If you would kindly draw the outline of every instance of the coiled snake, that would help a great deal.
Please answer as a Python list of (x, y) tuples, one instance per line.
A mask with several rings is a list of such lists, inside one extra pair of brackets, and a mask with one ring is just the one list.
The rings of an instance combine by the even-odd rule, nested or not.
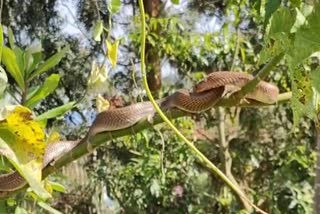
[[(158, 103), (164, 111), (176, 108), (186, 112), (195, 113), (206, 111), (216, 104), (222, 97), (240, 90), (244, 85), (254, 78), (253, 76), (248, 74), (235, 72), (215, 72), (210, 74), (203, 80), (194, 87), (193, 92), (189, 92), (184, 89), (178, 91), (164, 99), (158, 100)], [(137, 123), (140, 120), (152, 117), (156, 113), (151, 102), (142, 102), (121, 108), (104, 111), (98, 114), (95, 120), (91, 126), (85, 139), (87, 139), (101, 132), (118, 130), (130, 127)], [(250, 99), (258, 102), (270, 104), (276, 103), (279, 91), (277, 87), (269, 83), (262, 81), (260, 81), (256, 88), (245, 96), (245, 99)], [(78, 141), (61, 141), (54, 143), (48, 144), (44, 157), (43, 168), (51, 162), (66, 153), (85, 140), (80, 140)], [(26, 182), (22, 176), (17, 172), (10, 173), (0, 176), (0, 197), (3, 197), (12, 191), (19, 189), (26, 185)], [(0, 155), (4, 155), (5, 151), (0, 151)]]

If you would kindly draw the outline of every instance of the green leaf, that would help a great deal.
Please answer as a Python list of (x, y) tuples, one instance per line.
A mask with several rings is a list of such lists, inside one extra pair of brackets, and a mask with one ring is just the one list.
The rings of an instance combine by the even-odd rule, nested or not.
[(306, 20), (306, 18), (301, 12), (298, 8), (294, 9), (296, 10), (296, 20), (291, 30), (291, 34), (292, 33), (296, 32), (305, 22)]
[(1, 200), (0, 203), (0, 213), (7, 214), (8, 213), (7, 210), (6, 200)]
[(12, 172), (12, 166), (9, 161), (5, 158), (1, 156), (0, 159), (0, 171), (7, 172), (9, 173)]
[(50, 94), (55, 90), (58, 85), (60, 79), (60, 75), (58, 74), (52, 74), (46, 79), (44, 83), (31, 98), (26, 101), (25, 105), (30, 108), (32, 108), (39, 102)]
[(61, 214), (63, 213), (55, 209), (46, 203), (41, 201), (40, 202), (39, 200), (38, 205), (50, 213), (55, 214)]
[(115, 14), (116, 13), (120, 10), (121, 4), (121, 0), (111, 0), (110, 9), (111, 14)]
[(13, 198), (9, 198), (6, 200), (6, 204), (10, 207), (14, 207), (13, 206), (17, 205), (17, 201)]
[(15, 213), (13, 214), (28, 214), (28, 211), (25, 209), (21, 207), (17, 206), (15, 210)]
[(19, 66), (19, 69), (22, 75), (23, 76), (24, 76), (25, 66), (25, 55), (24, 51), (20, 48), (16, 46), (13, 50), (15, 54), (18, 66)]
[(2, 61), (5, 66), (6, 66), (7, 70), (15, 80), (20, 88), (20, 89), (24, 89), (25, 85), (23, 76), (19, 68), (15, 54), (11, 49), (7, 47), (3, 47), (2, 57)]
[(93, 39), (96, 41), (101, 41), (101, 35), (103, 31), (103, 22), (102, 20), (98, 20), (95, 25), (93, 31)]
[(33, 46), (29, 46), (25, 51), (25, 75), (28, 76), (35, 68), (41, 61), (42, 59), (42, 52), (41, 54), (42, 48), (41, 43), (38, 44)]
[(301, 0), (290, 0), (290, 1), (292, 5), (292, 6), (296, 7), (300, 7), (301, 3)]
[(170, 1), (174, 4), (180, 4), (180, 0), (172, 0)]
[(29, 79), (30, 80), (31, 80), (38, 75), (39, 75), (47, 71), (57, 65), (60, 61), (65, 55), (68, 50), (69, 50), (69, 46), (67, 46), (63, 48), (63, 49), (52, 56), (39, 66), (37, 70), (32, 73)]
[(34, 70), (34, 68), (35, 70), (41, 61), (42, 61), (43, 57), (41, 52), (36, 52), (38, 53), (33, 53), (32, 56), (32, 60), (33, 60), (31, 65), (28, 69), (26, 73), (29, 76)]
[(295, 18), (295, 11), (291, 11), (287, 8), (283, 7), (274, 12), (267, 28), (267, 32), (265, 36), (265, 47), (261, 50), (260, 55), (259, 62), (258, 64), (260, 65), (267, 62), (272, 56), (278, 55), (288, 50), (292, 46), (292, 42), (290, 36), (290, 32), (294, 23)]
[(15, 45), (14, 42), (14, 35), (12, 30), (9, 26), (8, 28), (8, 34), (9, 44), (12, 49), (13, 49)]
[(33, 95), (34, 97), (34, 94), (38, 91), (41, 86), (39, 85), (34, 85), (36, 86), (32, 86), (28, 88), (28, 93), (26, 97), (26, 100), (30, 99)]
[(99, 66), (93, 59), (92, 64), (92, 66), (90, 74), (87, 85), (89, 90), (91, 91), (94, 90), (100, 90), (106, 87), (106, 80), (108, 79), (108, 75), (106, 71), (106, 67), (103, 65), (104, 66)]
[(3, 68), (0, 65), (0, 97), (1, 99), (6, 88), (7, 82), (8, 81), (7, 76)]
[(273, 14), (271, 21), (271, 23), (268, 35), (270, 38), (277, 39), (276, 35), (280, 33), (289, 34), (292, 27), (294, 23), (295, 19), (295, 15), (292, 14), (290, 10), (290, 9), (282, 7)]
[(119, 40), (116, 40), (113, 44), (111, 43), (107, 40), (105, 41), (106, 43), (108, 54), (108, 59), (109, 59), (111, 63), (113, 68), (116, 66), (117, 60), (118, 50)]
[(2, 55), (3, 41), (3, 29), (1, 23), (0, 24), (0, 64), (1, 62)]
[(317, 4), (316, 4), (313, 11), (307, 18), (307, 20), (303, 26), (299, 29), (296, 32), (293, 50), (292, 50), (291, 54), (293, 57), (292, 63), (295, 65), (299, 64), (301, 61), (308, 57), (313, 53), (319, 51), (320, 51), (320, 3), (319, 3)]
[(271, 1), (267, 1), (265, 5), (265, 18), (264, 25), (266, 26), (269, 20), (272, 15), (279, 7), (281, 3), (281, 0), (269, 0)]
[(53, 190), (60, 192), (65, 193), (66, 191), (65, 187), (61, 184), (56, 182), (49, 181), (49, 183), (51, 186)]
[(65, 114), (68, 111), (73, 108), (76, 102), (73, 101), (58, 107), (52, 109), (36, 117), (35, 120), (43, 120), (57, 117), (58, 116)]

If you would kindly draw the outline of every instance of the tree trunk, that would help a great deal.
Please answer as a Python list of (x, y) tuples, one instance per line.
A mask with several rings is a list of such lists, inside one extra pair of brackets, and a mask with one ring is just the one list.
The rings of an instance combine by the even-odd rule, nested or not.
[[(147, 76), (148, 84), (150, 88), (150, 89), (154, 94), (156, 96), (154, 92), (157, 92), (161, 87), (161, 73), (160, 58), (158, 54), (158, 50), (157, 47), (153, 47), (146, 39), (146, 58), (147, 72), (148, 70)], [(161, 0), (143, 0), (144, 6), (146, 12), (149, 16), (154, 18), (159, 17), (161, 11), (162, 5), (162, 4)], [(153, 33), (159, 36), (161, 29), (159, 28), (155, 29), (148, 33)]]

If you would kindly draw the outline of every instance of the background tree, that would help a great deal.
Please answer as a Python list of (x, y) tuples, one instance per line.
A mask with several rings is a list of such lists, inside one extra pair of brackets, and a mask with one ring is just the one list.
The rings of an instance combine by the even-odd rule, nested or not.
[[(160, 96), (166, 95), (179, 88), (189, 88), (208, 72), (219, 70), (245, 71), (251, 73), (258, 70), (273, 56), (284, 52), (289, 53), (285, 60), (272, 70), (267, 79), (276, 83), (282, 92), (293, 90), (292, 111), (289, 103), (266, 108), (247, 109), (243, 108), (225, 108), (225, 114), (219, 114), (214, 110), (191, 118), (181, 118), (174, 121), (176, 126), (214, 163), (234, 177), (244, 191), (260, 206), (271, 213), (311, 213), (315, 157), (315, 126), (311, 119), (300, 118), (305, 113), (315, 112), (310, 106), (310, 74), (316, 77), (319, 60), (317, 53), (300, 64), (302, 59), (319, 50), (319, 42), (311, 36), (317, 29), (311, 16), (312, 8), (318, 14), (318, 6), (301, 1), (268, 1), (265, 6), (261, 1), (182, 1), (177, 5), (171, 4), (176, 1), (152, 1), (150, 8), (144, 1), (148, 13), (147, 62), (150, 67), (149, 77), (157, 77), (148, 83), (159, 90), (161, 84)], [(58, 65), (29, 83), (30, 88), (40, 84), (52, 74), (58, 72), (61, 77), (58, 89), (33, 109), (39, 114), (70, 101), (85, 99), (64, 117), (49, 121), (48, 128), (61, 130), (62, 134), (70, 138), (79, 138), (79, 130), (85, 133), (84, 127), (88, 125), (94, 116), (92, 108), (97, 104), (92, 102), (95, 92), (86, 92), (88, 79), (93, 59), (103, 69), (102, 65), (107, 66), (109, 86), (100, 91), (108, 97), (113, 97), (113, 105), (119, 105), (119, 96), (123, 97), (125, 103), (140, 101), (143, 96), (139, 73), (135, 69), (139, 63), (140, 34), (136, 1), (121, 1), (121, 8), (115, 9), (120, 1), (113, 1), (109, 4), (102, 1), (49, 1), (15, 1), (3, 0), (2, 24), (13, 29), (16, 46), (26, 48), (35, 43), (42, 43), (44, 60), (68, 44), (70, 49)], [(166, 213), (240, 213), (243, 206), (235, 196), (214, 176), (201, 165), (188, 149), (166, 126), (158, 125), (138, 133), (110, 141), (87, 159), (88, 184), (79, 195), (76, 190), (61, 196), (67, 203), (58, 198), (51, 204), (60, 211), (73, 212), (92, 212), (97, 205), (95, 198), (107, 194), (114, 208), (124, 212), (141, 213), (161, 212)], [(106, 59), (109, 50), (104, 40), (112, 44), (120, 41), (117, 66), (112, 68), (112, 63)], [(100, 34), (100, 41), (95, 41), (91, 33), (102, 25), (105, 29)], [(9, 92), (19, 99), (15, 91), (14, 79), (9, 76)], [(304, 35), (310, 35), (313, 45), (306, 52), (301, 46), (309, 47)], [(35, 210), (22, 200), (17, 200), (17, 206)], [(5, 45), (9, 44), (9, 29), (4, 27)], [(300, 28), (307, 17), (309, 24)], [(157, 11), (163, 11), (160, 18)], [(220, 133), (225, 129), (225, 137)]]

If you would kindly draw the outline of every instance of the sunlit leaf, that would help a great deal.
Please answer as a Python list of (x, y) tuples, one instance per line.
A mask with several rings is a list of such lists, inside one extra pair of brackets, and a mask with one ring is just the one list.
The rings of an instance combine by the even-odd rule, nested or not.
[(15, 45), (14, 42), (14, 35), (12, 30), (9, 26), (8, 28), (8, 34), (9, 44), (12, 49), (13, 49)]
[(6, 74), (3, 68), (0, 65), (0, 99), (3, 95), (4, 91), (5, 91), (8, 79)]
[(25, 73), (27, 77), (33, 69), (37, 66), (42, 59), (42, 53), (41, 55), (42, 47), (40, 42), (39, 44), (32, 46), (28, 46), (30, 47), (26, 48), (24, 57), (25, 65)]
[(8, 206), (11, 207), (16, 205), (17, 203), (17, 201), (15, 199), (11, 198), (10, 198), (6, 201)]
[(38, 44), (31, 46), (27, 47), (25, 51), (25, 72), (26, 76), (30, 76), (29, 75), (38, 65), (42, 60), (42, 48), (41, 43), (38, 43)]
[(201, 71), (197, 71), (199, 72), (192, 72), (192, 74), (191, 74), (193, 79), (198, 82), (198, 81), (202, 80), (205, 76), (205, 72)]
[(5, 155), (19, 172), (28, 182), (33, 190), (42, 198), (47, 198), (51, 195), (42, 187), (41, 180), (43, 157), (45, 150), (45, 133), (38, 123), (32, 119), (32, 113), (29, 109), (22, 106), (16, 106), (12, 112), (8, 111), (5, 120), (0, 121), (0, 148), (5, 151)]
[(290, 31), (293, 25), (295, 20), (295, 15), (289, 10), (291, 9), (285, 8), (283, 7), (275, 12), (272, 17), (271, 22), (270, 28), (268, 33), (268, 37), (270, 37), (274, 39), (277, 39), (277, 34), (282, 33), (288, 34)]
[(38, 67), (39, 63), (42, 61), (43, 57), (42, 52), (35, 52), (37, 53), (33, 53), (32, 56), (32, 63), (30, 67), (28, 69), (26, 73), (28, 77), (33, 71), (34, 70)]
[(2, 63), (5, 65), (7, 70), (11, 75), (17, 83), (20, 88), (23, 89), (24, 89), (25, 85), (23, 76), (19, 68), (15, 54), (11, 49), (7, 47), (3, 47), (2, 54)]
[(296, 10), (296, 19), (294, 24), (291, 30), (292, 33), (296, 32), (305, 22), (306, 20), (306, 18), (301, 12), (298, 8), (294, 9)]
[(274, 12), (267, 27), (267, 31), (265, 37), (265, 47), (260, 51), (259, 65), (267, 62), (271, 58), (282, 53), (287, 51), (291, 46), (290, 32), (294, 23), (295, 14), (287, 8), (281, 8)]
[(157, 198), (160, 196), (161, 192), (161, 188), (159, 184), (159, 181), (155, 179), (154, 180), (153, 178), (152, 183), (150, 187), (150, 190), (151, 194)]
[(317, 3), (314, 8), (313, 12), (307, 17), (307, 20), (303, 26), (296, 31), (294, 46), (292, 52), (293, 59), (292, 61), (295, 65), (300, 63), (303, 60), (308, 57), (313, 53), (320, 50), (320, 3)]
[(115, 14), (116, 13), (120, 10), (121, 4), (121, 0), (111, 0), (110, 9), (111, 14)]
[(102, 20), (98, 20), (95, 25), (93, 31), (93, 39), (96, 41), (101, 41), (101, 35), (103, 31), (103, 22)]
[(48, 182), (50, 186), (51, 184), (52, 189), (56, 191), (64, 193), (65, 191), (66, 193), (66, 191), (65, 187), (61, 184), (56, 182), (49, 181), (50, 182)]
[(48, 204), (44, 202), (40, 201), (36, 203), (38, 204), (38, 205), (50, 213), (55, 214), (61, 214), (63, 213), (55, 209)]
[(13, 214), (29, 214), (27, 210), (19, 206), (18, 205), (15, 209), (15, 213)]
[(16, 46), (13, 50), (15, 54), (17, 63), (20, 71), (22, 75), (23, 76), (24, 76), (25, 66), (25, 55), (24, 51), (20, 48)]
[(111, 43), (107, 40), (106, 39), (106, 43), (108, 54), (108, 59), (109, 59), (111, 63), (113, 68), (115, 67), (117, 62), (118, 50), (119, 40), (116, 40), (113, 44)]
[(109, 109), (110, 105), (109, 101), (105, 99), (100, 95), (99, 94), (96, 98), (96, 100), (97, 112), (101, 112)]
[(32, 108), (39, 102), (53, 92), (57, 87), (60, 79), (60, 75), (56, 74), (52, 74), (47, 78), (43, 84), (31, 98), (26, 101), (25, 105), (29, 107), (30, 108)]
[(37, 43), (35, 44), (34, 44), (30, 46), (27, 47), (25, 51), (32, 54), (41, 52), (43, 51), (42, 46), (42, 44), (41, 43)]
[(74, 107), (74, 104), (77, 103), (73, 101), (58, 107), (51, 109), (44, 113), (36, 117), (35, 120), (43, 120), (57, 117), (58, 116), (65, 114), (68, 111)]
[(180, 4), (180, 0), (172, 0), (170, 1), (174, 4)]
[(65, 55), (68, 50), (69, 50), (69, 46), (67, 46), (63, 48), (63, 49), (52, 56), (39, 66), (38, 69), (31, 73), (31, 75), (29, 79), (30, 80), (39, 75), (47, 71), (57, 65), (60, 61)]
[(88, 88), (90, 91), (99, 90), (105, 87), (106, 85), (106, 83), (105, 83), (108, 77), (106, 70), (106, 68), (103, 64), (103, 66), (96, 65), (98, 64), (94, 61), (93, 60), (92, 65), (89, 79), (88, 80)]

